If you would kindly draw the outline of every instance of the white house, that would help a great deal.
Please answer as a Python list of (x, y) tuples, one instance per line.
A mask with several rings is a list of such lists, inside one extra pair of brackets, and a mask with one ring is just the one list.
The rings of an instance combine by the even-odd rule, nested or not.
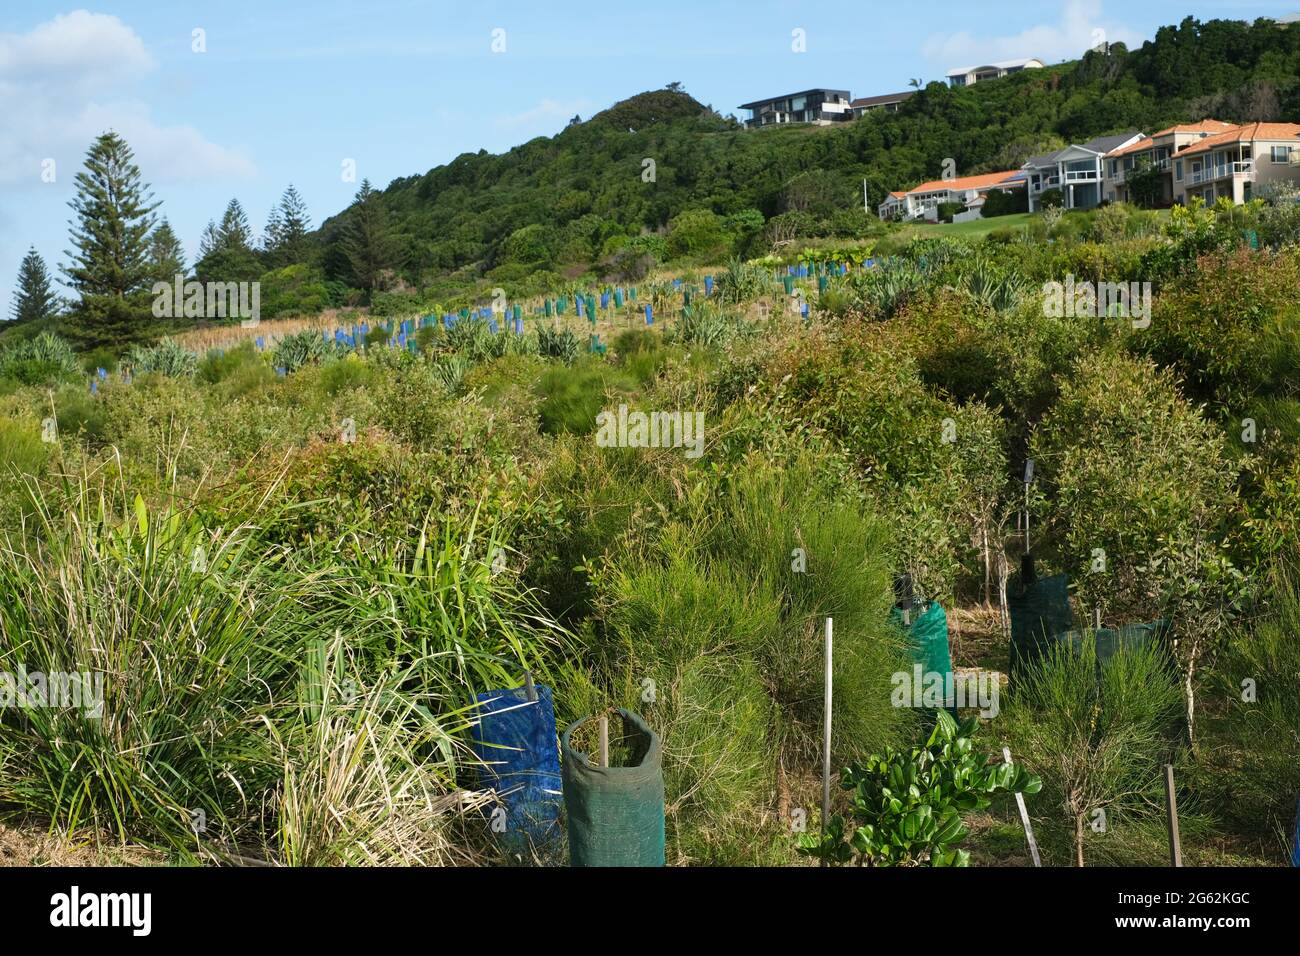
[(1062, 194), (1064, 207), (1068, 209), (1085, 209), (1095, 207), (1105, 198), (1103, 190), (1106, 169), (1104, 159), (1108, 153), (1144, 139), (1140, 132), (1132, 131), (1117, 135), (1097, 137), (1082, 144), (1074, 144), (1052, 153), (1032, 157), (1022, 166), (1028, 185), (1029, 211), (1038, 211), (1041, 207), (1041, 196), (1049, 190), (1059, 189)]
[(1042, 61), (1033, 57), (997, 62), (985, 65), (959, 68), (951, 71), (946, 75), (952, 87), (970, 86), (980, 81), (999, 78), (1028, 69), (1042, 69), (1045, 65)]
[(884, 202), (878, 206), (878, 217), (883, 220), (908, 220), (921, 218), (933, 221), (938, 218), (938, 206), (944, 203), (960, 203), (978, 214), (988, 193), (994, 189), (1015, 189), (1025, 186), (1023, 174), (1015, 170), (980, 175), (928, 181), (906, 191), (891, 192)]

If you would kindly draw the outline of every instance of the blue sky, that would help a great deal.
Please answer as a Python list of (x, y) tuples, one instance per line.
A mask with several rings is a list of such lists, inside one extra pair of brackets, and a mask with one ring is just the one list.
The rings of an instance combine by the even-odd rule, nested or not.
[[(1183, 17), (1252, 19), (1300, 9), (1300, 0), (1245, 2), (1074, 0), (1040, 2), (810, 3), (791, 0), (478, 2), (454, 4), (429, 0), (209, 0), (205, 2), (114, 0), (92, 8), (38, 0), (0, 6), (0, 313), (7, 317), (19, 260), (33, 243), (54, 271), (66, 257), (73, 178), (94, 135), (114, 127), (132, 144), (144, 175), (193, 259), (201, 229), (236, 195), (258, 231), (286, 183), (296, 184), (317, 223), (347, 204), (357, 186), (341, 178), (343, 160), (355, 159), (358, 174), (380, 186), (481, 148), (497, 153), (539, 135), (553, 135), (576, 113), (586, 117), (629, 95), (679, 80), (698, 99), (726, 113), (753, 99), (815, 86), (848, 88), (856, 97), (905, 89), (910, 78), (940, 79), (948, 69), (982, 61), (1034, 55), (1051, 62), (1078, 56), (1100, 28), (1108, 39), (1136, 44)], [(792, 50), (795, 29), (806, 31), (806, 52)], [(492, 52), (494, 30), (504, 30), (504, 52)], [(54, 159), (54, 182), (42, 181), (43, 162)], [(206, 52), (195, 52), (194, 30), (201, 30)]]

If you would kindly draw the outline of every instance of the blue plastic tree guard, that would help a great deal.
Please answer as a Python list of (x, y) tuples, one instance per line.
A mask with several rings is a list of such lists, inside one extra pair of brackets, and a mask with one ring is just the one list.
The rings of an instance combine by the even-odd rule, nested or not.
[(543, 846), (560, 836), (558, 821), (562, 798), (562, 785), (552, 688), (537, 684), (535, 688), (538, 700), (530, 702), (524, 687), (483, 692), (476, 695), (479, 706), (479, 721), (472, 731), (474, 752), (486, 766), (481, 772), (483, 782), (499, 796), (505, 811), (504, 820), (494, 819), (493, 830), (507, 848), (516, 849)]

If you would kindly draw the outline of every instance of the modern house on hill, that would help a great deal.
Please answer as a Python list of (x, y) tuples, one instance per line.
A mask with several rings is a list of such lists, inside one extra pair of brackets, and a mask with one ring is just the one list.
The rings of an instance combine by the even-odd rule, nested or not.
[(749, 128), (796, 123), (809, 123), (823, 125), (849, 120), (855, 115), (850, 106), (850, 92), (845, 90), (818, 88), (742, 104), (740, 108), (750, 110), (751, 115), (745, 126)]
[(1052, 153), (1032, 157), (1022, 166), (1028, 185), (1029, 211), (1040, 210), (1042, 194), (1058, 188), (1062, 194), (1064, 207), (1068, 209), (1085, 209), (1095, 207), (1104, 197), (1105, 157), (1113, 151), (1140, 141), (1144, 136), (1136, 131), (1116, 135), (1097, 137), (1085, 143), (1071, 145)]
[(882, 110), (888, 112), (895, 112), (899, 109), (900, 105), (915, 94), (915, 90), (854, 99), (849, 103), (855, 118), (860, 118), (864, 113), (875, 110)]
[(946, 75), (951, 87), (969, 86), (981, 81), (999, 78), (1028, 69), (1039, 69), (1045, 66), (1044, 62), (1033, 57), (998, 62), (980, 66), (963, 67), (951, 71)]
[(961, 218), (979, 218), (980, 210), (987, 195), (992, 189), (1009, 189), (1022, 188), (1025, 184), (1023, 173), (1015, 170), (980, 175), (925, 182), (908, 191), (892, 192), (878, 207), (878, 217), (883, 220), (938, 219), (938, 206), (945, 203), (960, 203), (968, 208)]

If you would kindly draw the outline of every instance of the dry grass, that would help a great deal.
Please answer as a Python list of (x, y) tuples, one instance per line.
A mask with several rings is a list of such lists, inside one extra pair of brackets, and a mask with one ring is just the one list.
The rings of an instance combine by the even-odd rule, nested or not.
[(0, 825), (0, 867), (131, 866), (163, 865), (166, 861), (162, 854), (143, 847), (115, 842), (104, 835), (90, 830), (80, 831), (72, 835), (54, 832), (34, 824)]

